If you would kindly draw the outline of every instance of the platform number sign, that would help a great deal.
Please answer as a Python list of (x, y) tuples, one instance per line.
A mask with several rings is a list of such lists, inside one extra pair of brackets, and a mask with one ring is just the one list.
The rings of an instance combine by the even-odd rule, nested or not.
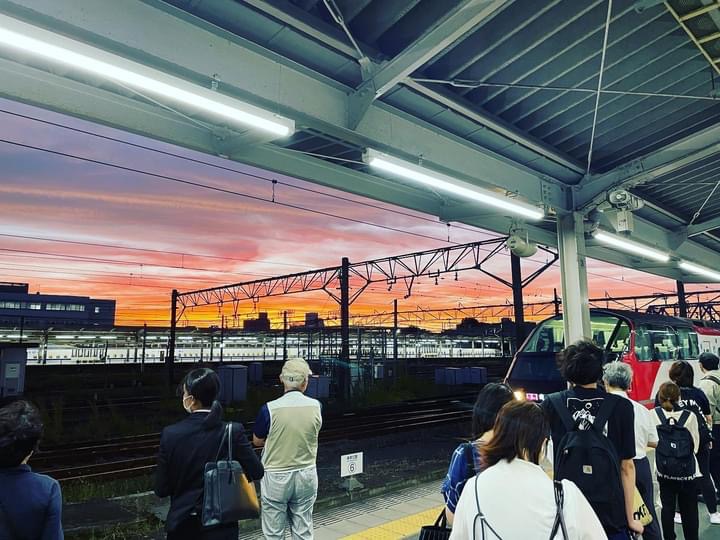
[(344, 478), (345, 477), (357, 475), (363, 473), (363, 455), (362, 451), (357, 453), (349, 454), (341, 456), (340, 471), (340, 476)]

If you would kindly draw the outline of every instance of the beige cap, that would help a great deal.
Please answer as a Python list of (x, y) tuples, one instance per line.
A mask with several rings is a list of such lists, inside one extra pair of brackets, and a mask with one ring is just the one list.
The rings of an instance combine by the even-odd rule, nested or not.
[(312, 373), (308, 364), (303, 358), (293, 358), (286, 361), (283, 366), (281, 373), (281, 377), (284, 382), (290, 382), (301, 383), (306, 380)]

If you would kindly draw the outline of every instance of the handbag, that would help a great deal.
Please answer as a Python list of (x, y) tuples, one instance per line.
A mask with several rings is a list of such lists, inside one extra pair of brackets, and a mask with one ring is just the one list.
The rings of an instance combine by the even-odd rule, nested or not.
[(447, 528), (447, 519), (445, 513), (445, 508), (443, 508), (440, 513), (434, 524), (421, 527), (421, 528), (418, 540), (449, 540), (451, 529)]
[(644, 527), (652, 523), (653, 519), (652, 515), (644, 501), (637, 487), (635, 487), (634, 497), (633, 502), (633, 512), (634, 518), (640, 522)]
[[(239, 462), (232, 459), (232, 423), (228, 423), (219, 447), (215, 462), (206, 463), (204, 474), (204, 488), (202, 512), (202, 526), (207, 527), (233, 523), (239, 520), (256, 518), (260, 517), (260, 508), (255, 487), (246, 477)], [(219, 460), (220, 455), (227, 437), (227, 460)]]

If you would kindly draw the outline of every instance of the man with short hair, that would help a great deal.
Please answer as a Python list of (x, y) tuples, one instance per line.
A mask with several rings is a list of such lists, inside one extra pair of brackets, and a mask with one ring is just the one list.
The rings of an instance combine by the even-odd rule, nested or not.
[(647, 447), (656, 448), (659, 440), (656, 428), (656, 419), (654, 414), (638, 402), (630, 399), (627, 393), (631, 385), (633, 377), (633, 371), (629, 365), (616, 360), (605, 365), (603, 379), (606, 389), (609, 393), (621, 396), (632, 404), (634, 413), (635, 439), (636, 453), (633, 460), (636, 473), (636, 486), (642, 498), (652, 517), (652, 522), (646, 526), (642, 534), (643, 540), (661, 540), (662, 536), (655, 508), (655, 499), (653, 491), (653, 478), (650, 463), (647, 457)]
[[(570, 389), (546, 396), (542, 406), (549, 420), (554, 451), (554, 462), (556, 477), (564, 458), (562, 444), (572, 436), (581, 436), (584, 431), (597, 430), (607, 439), (604, 443), (619, 471), (613, 483), (612, 478), (601, 478), (591, 463), (585, 464), (577, 472), (586, 483), (594, 484), (591, 489), (578, 486), (589, 501), (601, 522), (609, 540), (627, 540), (629, 530), (642, 533), (644, 526), (634, 517), (635, 467), (633, 459), (635, 455), (634, 412), (630, 401), (609, 393), (597, 386), (603, 374), (604, 351), (589, 340), (580, 340), (561, 351), (559, 355), (560, 372), (571, 385)], [(611, 465), (609, 471), (617, 470)], [(596, 426), (597, 417), (602, 417)]]
[(262, 462), (266, 472), (261, 482), (261, 495), (262, 509), (261, 518), (264, 537), (269, 540), (284, 540), (286, 524), (289, 516), (293, 539), (312, 540), (313, 536), (312, 510), (317, 497), (318, 481), (316, 463), (318, 443), (318, 434), (322, 424), (321, 407), (320, 402), (304, 395), (311, 373), (309, 366), (302, 358), (286, 360), (279, 377), (284, 389), (284, 396), (269, 402), (260, 409), (253, 429), (253, 443), (263, 448)]
[[(699, 386), (707, 396), (710, 406), (712, 417), (712, 425), (713, 441), (710, 453), (710, 470), (716, 491), (720, 491), (720, 372), (719, 368), (720, 360), (717, 355), (709, 352), (700, 354), (699, 361), (703, 376), (699, 382)], [(716, 519), (713, 523), (720, 523), (720, 519)]]

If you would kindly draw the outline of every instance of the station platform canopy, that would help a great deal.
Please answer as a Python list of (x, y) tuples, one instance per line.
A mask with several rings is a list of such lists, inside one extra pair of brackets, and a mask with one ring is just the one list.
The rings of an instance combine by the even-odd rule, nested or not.
[(572, 288), (586, 289), (582, 269), (586, 256), (686, 282), (720, 281), (720, 157), (720, 91), (716, 87), (720, 66), (720, 4), (715, 0), (346, 0), (71, 0), (1, 0), (0, 5), (0, 96), (265, 169), (503, 234), (520, 231), (529, 241), (560, 248), (565, 302)]

